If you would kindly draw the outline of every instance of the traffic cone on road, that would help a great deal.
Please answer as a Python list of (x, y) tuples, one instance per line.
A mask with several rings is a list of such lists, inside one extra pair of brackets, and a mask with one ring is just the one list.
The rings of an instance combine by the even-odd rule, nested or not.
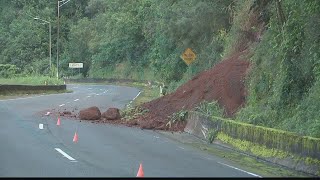
[(144, 177), (144, 174), (142, 165), (140, 162), (140, 166), (136, 177)]
[(78, 135), (76, 131), (73, 139), (73, 143), (74, 141), (75, 143), (78, 142)]
[(60, 118), (61, 117), (58, 117), (57, 124), (57, 126), (60, 126), (61, 125)]

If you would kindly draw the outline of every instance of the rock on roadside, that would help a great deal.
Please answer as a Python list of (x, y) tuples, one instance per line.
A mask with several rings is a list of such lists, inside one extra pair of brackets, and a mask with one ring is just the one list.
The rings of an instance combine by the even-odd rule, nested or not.
[(107, 111), (102, 114), (102, 118), (104, 118), (108, 120), (116, 120), (121, 118), (121, 116), (118, 108), (109, 108)]
[(82, 120), (99, 120), (101, 117), (101, 113), (98, 107), (95, 106), (85, 109), (80, 110), (79, 114), (79, 118)]

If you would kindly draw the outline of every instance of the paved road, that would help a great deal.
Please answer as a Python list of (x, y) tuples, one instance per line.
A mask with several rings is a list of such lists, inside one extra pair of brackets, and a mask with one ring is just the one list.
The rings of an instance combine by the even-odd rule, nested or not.
[[(96, 105), (103, 111), (110, 107), (122, 108), (140, 93), (138, 89), (119, 86), (95, 85), (68, 85), (67, 89), (72, 89), (74, 93), (37, 96), (17, 99), (0, 101), (0, 153), (0, 177), (135, 177), (139, 167), (139, 163), (142, 163), (145, 176), (152, 177), (252, 177), (256, 176), (237, 167), (231, 166), (224, 160), (201, 151), (171, 140), (153, 131), (103, 124), (96, 124), (88, 122), (61, 118), (61, 126), (56, 126), (57, 117), (49, 116), (39, 116), (38, 112), (48, 109), (79, 109)], [(79, 137), (78, 143), (71, 142), (77, 129)], [(39, 124), (44, 124), (43, 129), (39, 129)]]

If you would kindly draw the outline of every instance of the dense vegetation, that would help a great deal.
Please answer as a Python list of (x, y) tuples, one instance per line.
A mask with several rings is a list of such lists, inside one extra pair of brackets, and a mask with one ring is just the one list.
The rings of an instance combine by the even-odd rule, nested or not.
[[(246, 17), (248, 10), (254, 6), (259, 6), (263, 0), (143, 0), (71, 0), (60, 8), (59, 65), (59, 72), (61, 77), (74, 76), (78, 74), (77, 70), (73, 71), (67, 67), (69, 62), (84, 62), (84, 67), (80, 72), (82, 77), (114, 77), (153, 80), (157, 80), (168, 84), (171, 91), (188, 80), (194, 75), (211, 67), (231, 53), (234, 47), (233, 40), (239, 37), (242, 26), (246, 24)], [(251, 46), (252, 58), (252, 68), (246, 82), (248, 90), (247, 105), (238, 112), (235, 118), (249, 123), (293, 131), (306, 135), (320, 137), (320, 70), (320, 4), (319, 0), (302, 0), (298, 1), (286, 0), (272, 0), (267, 5), (261, 6), (263, 10), (261, 15), (266, 27), (260, 42)], [(57, 14), (57, 1), (47, 0), (0, 0), (0, 72), (3, 77), (9, 77), (17, 75), (54, 75), (56, 70)], [(197, 55), (197, 60), (188, 67), (181, 59), (180, 55), (189, 46)], [(44, 20), (52, 22), (52, 69), (49, 68), (49, 38), (48, 25), (35, 20), (34, 17), (39, 17)]]

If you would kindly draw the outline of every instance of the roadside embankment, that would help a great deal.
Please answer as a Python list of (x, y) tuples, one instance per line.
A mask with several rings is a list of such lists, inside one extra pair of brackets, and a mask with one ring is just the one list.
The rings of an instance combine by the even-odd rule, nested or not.
[(198, 137), (214, 143), (234, 149), (263, 160), (287, 167), (295, 170), (319, 176), (320, 174), (320, 139), (311, 137), (303, 136), (290, 132), (269, 128), (242, 123), (232, 120), (216, 117), (207, 117), (196, 112), (188, 112), (187, 124), (184, 130), (188, 133), (192, 134)]

